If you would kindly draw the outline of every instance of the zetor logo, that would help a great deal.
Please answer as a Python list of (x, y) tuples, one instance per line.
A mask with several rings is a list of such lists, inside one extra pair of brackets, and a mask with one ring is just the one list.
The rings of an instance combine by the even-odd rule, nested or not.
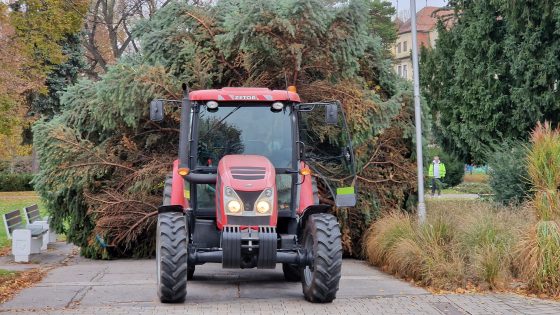
[(237, 100), (257, 100), (257, 96), (241, 96), (237, 95), (232, 97), (234, 98), (232, 99)]

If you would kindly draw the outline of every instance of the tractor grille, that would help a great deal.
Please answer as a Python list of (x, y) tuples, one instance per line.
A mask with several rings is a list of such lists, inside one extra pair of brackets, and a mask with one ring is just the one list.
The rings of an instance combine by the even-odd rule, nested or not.
[(270, 225), (270, 216), (229, 216), (228, 215), (227, 220), (228, 225), (232, 225), (253, 226)]
[(232, 176), (234, 179), (243, 180), (260, 180), (265, 178), (266, 171), (264, 167), (233, 167), (231, 168)]
[(244, 211), (248, 211), (250, 212), (254, 211), (254, 206), (258, 198), (262, 192), (263, 191), (236, 191), (238, 195), (243, 203), (244, 207)]

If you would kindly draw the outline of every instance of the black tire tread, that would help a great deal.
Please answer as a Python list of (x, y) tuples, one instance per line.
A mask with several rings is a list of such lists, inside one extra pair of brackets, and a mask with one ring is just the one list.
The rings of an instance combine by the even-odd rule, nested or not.
[(341, 277), (342, 259), (343, 252), (342, 248), (340, 228), (337, 219), (333, 215), (323, 213), (311, 215), (306, 225), (304, 237), (314, 237), (314, 257), (312, 277), (309, 287), (306, 283), (302, 267), (302, 280), (303, 292), (306, 300), (315, 303), (328, 303), (333, 301), (339, 288), (339, 282)]
[[(160, 213), (158, 217), (160, 245), (160, 260), (161, 258), (160, 271), (161, 275), (159, 280), (158, 295), (162, 303), (177, 303), (184, 302), (186, 295), (188, 267), (187, 264), (188, 254), (187, 247), (188, 239), (185, 218), (182, 213)], [(169, 206), (171, 197), (171, 188), (172, 178), (168, 176), (165, 181), (163, 204)]]

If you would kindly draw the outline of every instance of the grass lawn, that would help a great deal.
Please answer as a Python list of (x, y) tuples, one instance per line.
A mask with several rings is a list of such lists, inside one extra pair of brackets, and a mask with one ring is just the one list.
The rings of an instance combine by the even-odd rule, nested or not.
[[(23, 211), (24, 207), (34, 204), (38, 204), (40, 211), (45, 214), (46, 210), (42, 204), (40, 199), (37, 194), (33, 191), (28, 191), (26, 192), (0, 192), (0, 214), (4, 214), (11, 211), (16, 210), (20, 210), (24, 221), (25, 221), (25, 215)], [(5, 224), (4, 226), (3, 218), (0, 218), (2, 221), (0, 229), (0, 248), (2, 248), (10, 244), (10, 243), (6, 235)]]
[(488, 182), (489, 176), (488, 174), (472, 174), (466, 173), (464, 176), (464, 182), (469, 183), (484, 183)]

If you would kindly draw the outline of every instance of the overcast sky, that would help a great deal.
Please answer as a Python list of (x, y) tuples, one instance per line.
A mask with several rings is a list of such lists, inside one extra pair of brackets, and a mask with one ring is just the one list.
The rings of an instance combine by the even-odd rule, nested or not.
[[(421, 9), (426, 6), (433, 6), (440, 7), (444, 6), (447, 2), (446, 0), (416, 0), (416, 3), (417, 11)], [(392, 4), (399, 10), (397, 11), (405, 10), (409, 10), (410, 6), (410, 0), (391, 0)]]

